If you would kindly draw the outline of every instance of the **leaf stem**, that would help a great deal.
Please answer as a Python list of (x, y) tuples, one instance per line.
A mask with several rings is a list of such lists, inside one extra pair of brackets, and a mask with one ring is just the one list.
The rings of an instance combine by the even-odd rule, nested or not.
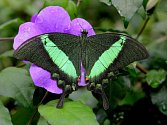
[(8, 26), (14, 23), (18, 23), (19, 19), (17, 18), (15, 19), (13, 19), (4, 23), (0, 25), (0, 30), (1, 30), (7, 26)]
[(3, 41), (13, 41), (14, 39), (14, 37), (8, 37), (6, 38), (0, 38), (0, 42)]
[[(145, 29), (148, 22), (150, 18), (150, 16), (148, 16), (143, 25), (136, 38), (137, 39), (138, 39)], [(146, 70), (142, 65), (138, 63), (137, 65), (136, 63), (136, 68), (140, 71), (145, 74), (147, 74), (148, 70), (147, 72), (147, 68)]]
[(31, 117), (26, 125), (31, 125), (32, 121), (36, 115), (37, 114), (39, 105), (41, 105), (44, 100), (48, 94), (48, 91), (46, 91), (43, 97), (40, 102), (35, 109), (35, 110)]
[(150, 16), (148, 16), (141, 29), (136, 38), (137, 40), (139, 37), (143, 32), (146, 27), (147, 24), (150, 18)]

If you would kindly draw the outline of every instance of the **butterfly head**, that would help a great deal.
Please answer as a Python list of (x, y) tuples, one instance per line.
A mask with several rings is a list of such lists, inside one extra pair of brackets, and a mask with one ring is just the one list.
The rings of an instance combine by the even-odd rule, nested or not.
[(87, 77), (84, 78), (84, 81), (83, 81), (81, 77), (83, 76), (79, 76), (77, 80), (79, 85), (80, 84), (82, 83), (80, 82), (84, 82), (85, 83), (83, 84), (88, 84), (89, 82), (89, 78)]
[(87, 37), (88, 33), (89, 32), (85, 29), (84, 28), (81, 32), (81, 36), (83, 37)]

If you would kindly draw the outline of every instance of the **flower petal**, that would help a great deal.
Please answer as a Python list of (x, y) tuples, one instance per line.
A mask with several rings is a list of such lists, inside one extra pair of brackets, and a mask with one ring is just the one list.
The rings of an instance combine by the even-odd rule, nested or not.
[(47, 71), (33, 64), (32, 66), (31, 64), (30, 71), (30, 72), (32, 79), (33, 80), (35, 85), (41, 87), (45, 88), (47, 91), (58, 94), (62, 93), (62, 89), (58, 88), (56, 80), (52, 80), (51, 78), (51, 74)]
[(81, 18), (77, 18), (73, 20), (72, 20), (71, 24), (70, 33), (71, 34), (79, 36), (81, 36), (81, 32), (84, 30), (87, 30), (88, 32), (88, 36), (95, 35), (95, 33), (92, 26), (85, 20)]
[(15, 50), (23, 43), (27, 40), (33, 37), (34, 36), (41, 34), (41, 32), (35, 24), (31, 22), (26, 22), (28, 23), (25, 23), (21, 25), (20, 25), (18, 34), (16, 36), (14, 39), (14, 42), (13, 47)]
[(35, 23), (38, 27), (43, 33), (56, 32), (58, 32), (67, 33), (70, 28), (70, 22), (71, 22), (70, 18), (68, 14), (62, 7), (54, 6), (50, 6), (45, 8), (38, 14), (38, 16), (36, 18)]
[(34, 15), (31, 20), (33, 22), (28, 22), (21, 25), (20, 25), (19, 29), (19, 33), (17, 35), (14, 40), (13, 48), (16, 49), (23, 43), (30, 38), (33, 38), (31, 37), (36, 36), (44, 33), (57, 32), (68, 33), (70, 29), (70, 22), (71, 22), (70, 18), (68, 14), (62, 7), (54, 6), (49, 6), (42, 10), (38, 15)]
[(38, 14), (34, 14), (31, 18), (31, 22), (35, 23), (35, 21), (37, 17)]
[[(39, 14), (35, 14), (31, 19), (31, 22), (28, 22), (23, 24), (19, 27), (19, 31), (17, 35), (14, 40), (14, 46), (13, 44), (14, 49), (16, 49), (24, 42), (30, 38), (44, 33), (57, 32), (67, 33), (79, 36), (81, 35), (81, 31), (86, 30), (88, 31), (88, 36), (95, 35), (95, 33), (92, 27), (86, 20), (79, 18), (77, 18), (71, 21), (69, 16), (67, 12), (62, 8), (57, 6), (51, 6), (44, 8)], [(41, 87), (45, 88), (48, 91), (59, 94), (62, 93), (62, 89), (58, 88), (57, 85), (56, 81), (51, 79), (51, 74), (47, 71), (33, 64), (30, 68), (30, 73), (35, 85)], [(79, 86), (85, 86), (85, 78), (84, 67), (81, 67), (81, 82), (77, 84), (79, 84)]]

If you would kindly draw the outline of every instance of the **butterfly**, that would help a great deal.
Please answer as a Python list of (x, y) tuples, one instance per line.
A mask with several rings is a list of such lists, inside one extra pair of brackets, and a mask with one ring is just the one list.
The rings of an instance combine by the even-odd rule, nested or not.
[[(29, 39), (17, 48), (14, 53), (14, 57), (21, 60), (27, 60), (48, 71), (52, 74), (53, 79), (57, 80), (58, 86), (63, 89), (63, 93), (59, 100), (57, 107), (58, 108), (64, 107), (63, 106), (65, 96), (78, 88), (78, 83), (81, 79), (81, 75), (85, 77), (87, 83), (88, 89), (97, 93), (101, 94), (103, 101), (103, 106), (105, 110), (109, 108), (108, 100), (103, 89), (103, 83), (107, 83), (107, 79), (104, 79), (109, 73), (123, 68), (133, 62), (144, 59), (148, 58), (148, 53), (145, 47), (140, 43), (134, 39), (127, 35), (119, 33), (107, 33), (99, 34), (87, 37), (88, 32), (84, 29), (81, 33), (81, 36), (77, 36), (69, 34), (61, 33), (58, 32), (39, 35)], [(81, 71), (81, 69), (84, 69), (84, 75)]]

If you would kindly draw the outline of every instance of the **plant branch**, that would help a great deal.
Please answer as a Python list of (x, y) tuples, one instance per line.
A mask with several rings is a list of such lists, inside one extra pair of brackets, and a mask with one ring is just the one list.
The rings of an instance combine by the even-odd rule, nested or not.
[(159, 41), (159, 43), (162, 42), (166, 41), (167, 39), (167, 34), (164, 36), (163, 36), (156, 40), (158, 44)]
[(26, 125), (31, 125), (32, 121), (36, 115), (37, 114), (39, 105), (41, 105), (44, 100), (48, 94), (48, 91), (46, 91), (43, 97), (40, 102), (35, 109), (35, 110), (30, 119)]
[(14, 39), (14, 37), (8, 37), (6, 38), (0, 38), (0, 42), (3, 41), (13, 41)]
[(136, 66), (136, 68), (140, 71), (145, 74), (147, 74), (148, 70), (143, 67), (140, 63), (137, 63)]

